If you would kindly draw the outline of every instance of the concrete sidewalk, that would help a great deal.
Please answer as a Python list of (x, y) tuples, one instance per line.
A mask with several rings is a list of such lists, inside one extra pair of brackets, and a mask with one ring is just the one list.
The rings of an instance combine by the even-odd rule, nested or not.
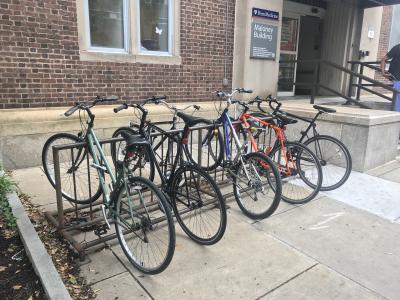
[[(366, 179), (382, 187), (375, 195), (370, 187), (365, 203), (374, 203), (382, 198), (382, 193), (391, 192), (385, 187), (390, 186), (395, 190), (400, 189), (400, 162), (396, 164), (371, 173), (376, 176), (353, 173), (347, 184), (333, 194), (325, 193), (306, 205), (294, 206), (282, 202), (276, 213), (266, 220), (255, 222), (245, 217), (234, 202), (230, 203), (227, 231), (220, 243), (209, 247), (200, 246), (188, 239), (176, 223), (177, 239), (175, 255), (168, 269), (157, 276), (146, 276), (137, 271), (128, 263), (117, 241), (108, 242), (105, 249), (91, 251), (86, 262), (82, 264), (81, 271), (98, 295), (99, 299), (277, 299), (397, 299), (400, 292), (400, 225), (395, 222), (400, 205), (399, 194), (385, 195), (393, 200), (380, 206), (386, 208), (385, 212), (396, 212), (388, 217), (372, 206), (362, 207), (355, 196), (366, 189), (359, 182)], [(14, 177), (20, 184), (20, 188), (45, 209), (55, 209), (55, 193), (39, 168), (15, 170)]]

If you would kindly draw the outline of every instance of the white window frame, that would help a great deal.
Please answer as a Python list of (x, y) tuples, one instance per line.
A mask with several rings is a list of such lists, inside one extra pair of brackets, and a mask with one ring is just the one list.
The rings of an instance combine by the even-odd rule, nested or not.
[(129, 49), (129, 34), (128, 25), (129, 21), (128, 14), (129, 7), (128, 6), (128, 0), (122, 0), (123, 8), (123, 26), (124, 44), (124, 48), (99, 47), (92, 46), (91, 41), (90, 22), (89, 5), (89, 0), (84, 0), (85, 29), (87, 33), (86, 37), (87, 49), (88, 51), (106, 53), (128, 53)]
[[(138, 54), (141, 55), (164, 56), (173, 56), (173, 47), (172, 49), (174, 30), (174, 9), (173, 4), (174, 6), (173, 0), (168, 0), (168, 51), (161, 51), (143, 50), (141, 46), (141, 34), (140, 21), (141, 23), (140, 16), (140, 0), (137, 0), (135, 8), (137, 13), (136, 14), (137, 19), (136, 23), (137, 33), (137, 44)], [(174, 0), (177, 1), (179, 0)]]

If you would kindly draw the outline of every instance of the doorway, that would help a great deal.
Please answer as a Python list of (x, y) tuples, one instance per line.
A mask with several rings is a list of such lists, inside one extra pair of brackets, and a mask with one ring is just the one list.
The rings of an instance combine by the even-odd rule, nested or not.
[[(318, 17), (310, 16), (302, 16), (300, 23), (301, 24), (300, 28), (298, 48), (298, 60), (312, 60), (321, 58), (322, 30), (322, 19)], [(312, 83), (314, 79), (314, 63), (298, 63), (296, 73), (296, 81), (303, 83)], [(311, 87), (307, 86), (295, 86), (295, 95), (311, 95)]]
[[(287, 16), (282, 17), (281, 45), (280, 46), (280, 61), (292, 61), (297, 60), (300, 21), (300, 17), (295, 15)], [(287, 62), (279, 64), (279, 77), (278, 96), (293, 96), (295, 91), (295, 87), (291, 84), (296, 81), (296, 71), (297, 65), (293, 62)]]
[(309, 5), (286, 0), (284, 3), (284, 8), (282, 20), (281, 40), (280, 49), (280, 57), (278, 95), (280, 96), (311, 95), (311, 88), (306, 86), (294, 86), (293, 83), (313, 83), (314, 64), (310, 63), (297, 63), (289, 61), (302, 60), (320, 59), (321, 55), (323, 18), (325, 14), (325, 7), (316, 7)]

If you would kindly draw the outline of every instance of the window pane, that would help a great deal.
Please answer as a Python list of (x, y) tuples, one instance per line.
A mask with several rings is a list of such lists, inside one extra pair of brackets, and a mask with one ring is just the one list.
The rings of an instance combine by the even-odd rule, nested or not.
[(296, 51), (297, 45), (298, 22), (298, 20), (284, 17), (283, 17), (282, 20), (281, 44), (281, 50), (288, 51)]
[(140, 28), (141, 46), (141, 50), (156, 51), (169, 52), (168, 42), (169, 43), (168, 35), (169, 37), (168, 26), (168, 4), (169, 0), (140, 0)]
[(295, 64), (293, 63), (282, 63), (282, 61), (289, 61), (297, 59), (295, 54), (283, 54), (283, 52), (280, 56), (280, 61), (281, 61), (279, 69), (279, 83), (278, 90), (282, 92), (292, 92), (293, 90), (293, 85), (290, 83), (293, 83), (295, 78)]
[(89, 6), (90, 33), (91, 35), (91, 46), (98, 47), (118, 48), (122, 49), (125, 47), (124, 42), (123, 0), (88, 0)]

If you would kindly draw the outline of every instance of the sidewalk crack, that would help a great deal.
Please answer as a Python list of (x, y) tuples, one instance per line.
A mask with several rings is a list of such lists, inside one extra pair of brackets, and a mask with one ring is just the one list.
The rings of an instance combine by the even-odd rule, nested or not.
[(122, 261), (118, 255), (114, 252), (112, 248), (110, 248), (113, 254), (122, 265), (138, 284), (150, 298), (154, 300), (155, 299), (151, 294), (139, 280), (133, 273)]
[(295, 279), (305, 273), (312, 269), (316, 266), (320, 264), (319, 263), (315, 263), (315, 264), (311, 266), (297, 274), (287, 280), (275, 287), (270, 290), (264, 294), (256, 298), (256, 300), (258, 300), (273, 292), (279, 288), (285, 285), (291, 281)]
[(125, 271), (120, 272), (116, 274), (110, 276), (99, 280), (91, 283), (88, 285), (92, 286), (93, 285), (101, 282), (112, 278), (122, 274), (125, 273), (127, 273), (126, 269)]

